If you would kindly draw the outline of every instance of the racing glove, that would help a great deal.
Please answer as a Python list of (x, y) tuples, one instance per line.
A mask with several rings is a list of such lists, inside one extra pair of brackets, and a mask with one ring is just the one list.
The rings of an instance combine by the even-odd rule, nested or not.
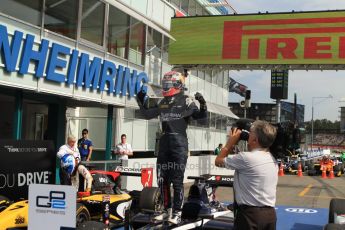
[(194, 96), (196, 100), (200, 103), (200, 109), (206, 109), (206, 102), (204, 98), (201, 93), (197, 92)]
[(143, 106), (146, 102), (148, 98), (147, 94), (145, 90), (141, 89), (137, 94), (137, 100), (140, 104), (141, 105)]

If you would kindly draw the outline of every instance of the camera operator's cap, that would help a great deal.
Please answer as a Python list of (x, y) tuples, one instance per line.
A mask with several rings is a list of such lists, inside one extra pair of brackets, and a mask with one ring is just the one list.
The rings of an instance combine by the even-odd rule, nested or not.
[(170, 97), (175, 95), (183, 91), (184, 89), (185, 81), (185, 77), (182, 73), (175, 71), (170, 71), (163, 76), (162, 83), (162, 93), (164, 97)]

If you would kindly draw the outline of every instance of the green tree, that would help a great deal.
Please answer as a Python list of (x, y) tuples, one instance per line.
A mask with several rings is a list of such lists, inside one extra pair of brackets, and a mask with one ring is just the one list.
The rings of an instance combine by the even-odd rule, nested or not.
[[(314, 132), (318, 130), (322, 130), (325, 131), (329, 130), (331, 132), (338, 132), (340, 129), (340, 121), (335, 121), (333, 122), (329, 120), (325, 119), (320, 119), (322, 120), (316, 119), (318, 120), (314, 120)], [(307, 121), (309, 122), (305, 122), (305, 128), (307, 133), (311, 133), (311, 121)]]

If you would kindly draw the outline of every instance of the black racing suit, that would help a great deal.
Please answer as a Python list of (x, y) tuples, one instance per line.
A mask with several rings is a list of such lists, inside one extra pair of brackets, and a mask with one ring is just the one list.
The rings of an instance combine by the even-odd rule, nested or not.
[[(156, 105), (150, 108), (148, 108), (139, 103), (141, 110), (146, 118), (149, 119), (159, 116), (162, 123), (162, 135), (159, 144), (159, 151), (157, 159), (157, 183), (161, 190), (162, 198), (164, 202), (164, 207), (167, 209), (172, 207), (174, 211), (180, 211), (182, 208), (184, 194), (183, 183), (184, 175), (188, 154), (188, 142), (186, 130), (190, 119), (199, 119), (199, 121), (206, 121), (207, 115), (207, 109), (206, 104), (203, 104), (200, 109), (196, 105), (188, 96), (184, 96), (183, 92), (172, 97), (165, 97)], [(172, 182), (174, 193), (173, 197), (173, 207), (171, 203), (170, 186)], [(138, 95), (139, 102), (142, 101)]]

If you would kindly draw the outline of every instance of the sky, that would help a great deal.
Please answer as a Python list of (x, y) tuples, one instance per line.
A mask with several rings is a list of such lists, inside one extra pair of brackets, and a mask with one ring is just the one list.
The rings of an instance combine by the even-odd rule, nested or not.
[[(345, 106), (345, 71), (289, 71), (289, 78), (288, 99), (284, 101), (293, 102), (295, 92), (297, 95), (297, 103), (305, 105), (305, 121), (311, 120), (312, 108), (312, 97), (327, 97), (331, 94), (332, 98), (314, 98), (314, 119), (327, 119), (333, 121), (340, 120), (340, 107)], [(279, 12), (304, 11), (308, 11), (345, 9), (345, 0), (227, 0), (234, 8), (238, 14), (264, 12)], [(270, 71), (231, 71), (230, 76), (237, 81), (247, 86), (251, 91), (251, 102), (264, 103), (275, 103), (275, 100), (270, 99)], [(229, 97), (231, 102), (238, 102), (244, 99), (233, 92)]]

